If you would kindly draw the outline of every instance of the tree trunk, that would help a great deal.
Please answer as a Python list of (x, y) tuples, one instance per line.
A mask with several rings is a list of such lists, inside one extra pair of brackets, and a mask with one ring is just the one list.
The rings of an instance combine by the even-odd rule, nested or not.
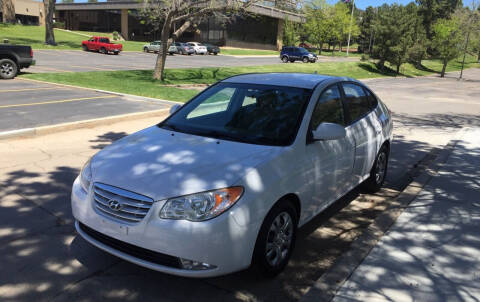
[(445, 59), (443, 61), (443, 65), (441, 73), (440, 77), (441, 75), (442, 79), (445, 75), (445, 73), (448, 61)]
[(164, 71), (167, 53), (169, 45), (169, 39), (172, 20), (172, 15), (168, 14), (165, 20), (165, 22), (162, 28), (161, 37), (162, 44), (157, 56), (156, 63), (153, 74), (153, 79), (164, 81)]
[(478, 56), (477, 61), (480, 62), (480, 49), (478, 52)]
[(13, 1), (11, 0), (3, 0), (2, 7), (3, 16), (3, 20), (1, 20), (5, 23), (12, 23), (12, 24), (16, 23), (15, 11), (15, 7)]
[(165, 78), (164, 73), (165, 64), (167, 55), (168, 49), (172, 42), (190, 27), (192, 23), (191, 20), (187, 20), (183, 25), (174, 32), (171, 39), (169, 39), (170, 31), (172, 24), (172, 16), (169, 14), (166, 19), (164, 25), (162, 29), (162, 47), (157, 56), (156, 64), (153, 75), (153, 79), (158, 80), (164, 81)]
[(398, 76), (399, 73), (401, 64), (397, 64), (396, 67), (396, 72)]
[(54, 34), (53, 23), (53, 18), (55, 7), (55, 0), (44, 0), (45, 18), (45, 44), (52, 45), (56, 45)]

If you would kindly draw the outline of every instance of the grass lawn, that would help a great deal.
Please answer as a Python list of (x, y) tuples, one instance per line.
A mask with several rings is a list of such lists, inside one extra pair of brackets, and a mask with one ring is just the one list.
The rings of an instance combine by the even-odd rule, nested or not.
[(235, 55), (239, 56), (244, 55), (279, 55), (278, 51), (269, 50), (265, 50), (245, 49), (230, 48), (226, 48), (220, 47), (221, 51), (220, 53), (224, 55)]
[[(91, 72), (23, 74), (22, 77), (52, 82), (113, 91), (117, 92), (184, 102), (196, 95), (199, 91), (165, 86), (169, 84), (211, 84), (227, 77), (244, 73), (261, 72), (299, 72), (324, 74), (338, 76), (346, 76), (358, 79), (397, 76), (388, 66), (384, 72), (380, 72), (372, 62), (323, 62), (314, 64), (294, 63), (258, 66), (215, 68), (175, 69), (166, 69), (166, 82), (155, 81), (151, 79), (152, 70), (124, 71), (105, 71)], [(423, 61), (424, 68), (418, 69), (409, 64), (404, 64), (401, 70), (402, 76), (421, 76), (439, 72), (442, 66), (440, 62), (436, 60)], [(453, 60), (448, 66), (447, 71), (459, 70), (461, 64), (459, 60)], [(480, 63), (475, 63), (475, 57), (468, 57), (466, 68), (473, 67), (480, 67)]]
[[(81, 41), (88, 39), (86, 36), (80, 35), (73, 32), (66, 32), (61, 30), (55, 29), (55, 39), (58, 45), (56, 46), (44, 45), (45, 33), (45, 28), (42, 26), (10, 25), (0, 23), (0, 42), (4, 39), (8, 39), (10, 44), (17, 44), (30, 45), (34, 49), (47, 49), (70, 50), (81, 50)], [(145, 42), (127, 41), (122, 41), (124, 51), (142, 51)], [(111, 34), (101, 33), (78, 32), (89, 35), (90, 34), (96, 34), (111, 37)]]

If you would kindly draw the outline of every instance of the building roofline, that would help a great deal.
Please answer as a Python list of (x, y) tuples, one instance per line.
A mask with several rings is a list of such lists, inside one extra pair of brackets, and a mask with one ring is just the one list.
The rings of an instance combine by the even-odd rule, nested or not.
[[(143, 3), (135, 1), (106, 1), (108, 2), (78, 3), (57, 3), (54, 8), (58, 11), (81, 10), (110, 10), (133, 9), (142, 9), (144, 5)], [(266, 6), (258, 4), (254, 4), (254, 5), (247, 8), (247, 11), (253, 13), (278, 19), (287, 19), (294, 22), (305, 23), (305, 16), (301, 14), (283, 10), (273, 7)]]

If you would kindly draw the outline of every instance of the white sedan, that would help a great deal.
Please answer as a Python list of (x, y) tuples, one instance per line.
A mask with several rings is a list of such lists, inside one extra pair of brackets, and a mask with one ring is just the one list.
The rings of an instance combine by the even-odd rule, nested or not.
[(194, 48), (195, 54), (200, 54), (204, 55), (207, 54), (207, 47), (204, 45), (200, 43), (196, 42), (188, 42), (187, 44), (192, 47)]
[(267, 276), (275, 276), (287, 265), (295, 244), (297, 228), (305, 224), (359, 184), (372, 191), (378, 190), (384, 183), (392, 138), (392, 119), (389, 111), (374, 93), (363, 84), (352, 79), (299, 73), (242, 74), (223, 80), (203, 91), (183, 106), (174, 105), (167, 120), (121, 139), (94, 155), (85, 165), (73, 185), (71, 203), (78, 233), (90, 243), (114, 255), (147, 268), (181, 276), (206, 277), (226, 274), (244, 269), (253, 264)]

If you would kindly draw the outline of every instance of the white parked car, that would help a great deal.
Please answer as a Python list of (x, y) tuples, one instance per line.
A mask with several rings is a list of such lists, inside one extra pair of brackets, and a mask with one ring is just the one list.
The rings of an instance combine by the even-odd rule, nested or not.
[[(154, 41), (149, 44), (144, 45), (143, 50), (145, 52), (153, 52), (158, 53), (161, 47), (162, 43), (161, 41)], [(171, 55), (178, 53), (176, 46), (172, 43), (172, 44), (168, 49), (168, 53)]]
[(72, 189), (72, 209), (78, 233), (89, 242), (101, 249), (126, 260), (151, 269), (171, 274), (192, 277), (206, 277), (226, 274), (244, 269), (253, 264), (268, 276), (277, 275), (287, 264), (295, 243), (297, 228), (305, 224), (349, 191), (361, 184), (371, 191), (377, 191), (384, 183), (392, 137), (392, 120), (389, 110), (365, 85), (352, 79), (308, 74), (274, 73), (270, 74), (248, 74), (228, 78), (208, 88), (181, 107), (174, 105), (167, 120), (121, 139), (94, 155), (84, 166)]
[(195, 54), (200, 54), (204, 55), (208, 53), (207, 48), (206, 46), (200, 43), (196, 42), (188, 42), (187, 44), (195, 49)]

